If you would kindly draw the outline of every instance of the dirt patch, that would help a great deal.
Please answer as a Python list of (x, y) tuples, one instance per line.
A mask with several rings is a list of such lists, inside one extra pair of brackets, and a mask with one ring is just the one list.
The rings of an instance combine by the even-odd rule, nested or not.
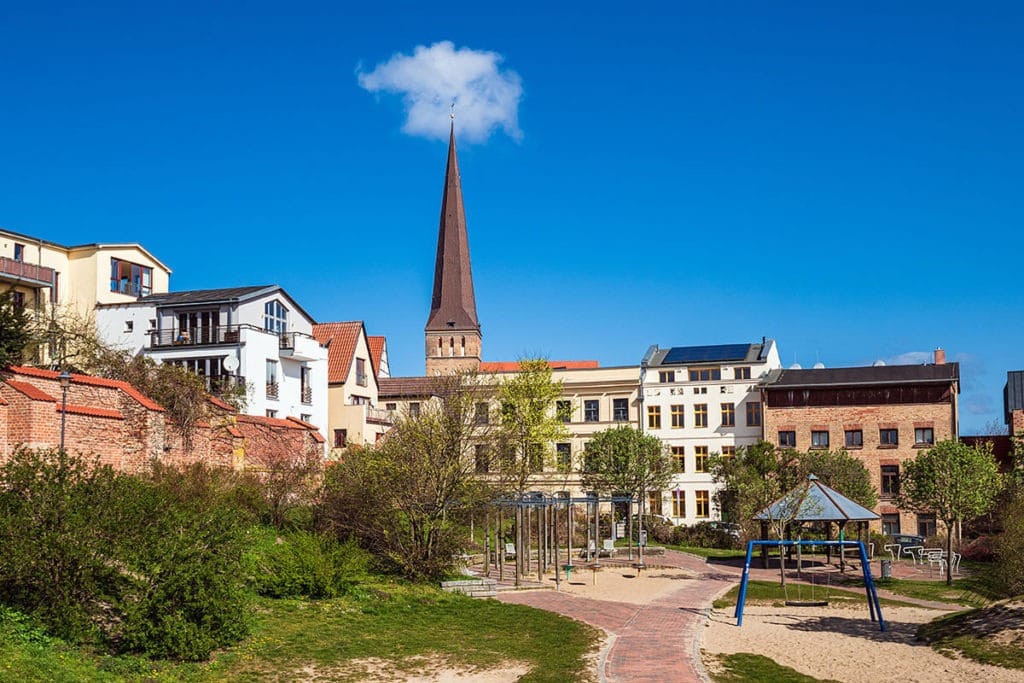
[(485, 668), (454, 666), (444, 658), (439, 657), (410, 657), (397, 662), (374, 658), (348, 661), (342, 666), (319, 667), (307, 666), (296, 672), (300, 680), (317, 682), (338, 681), (362, 681), (378, 683), (509, 683), (518, 680), (530, 671), (530, 666), (524, 663), (512, 661), (497, 662), (492, 666)]

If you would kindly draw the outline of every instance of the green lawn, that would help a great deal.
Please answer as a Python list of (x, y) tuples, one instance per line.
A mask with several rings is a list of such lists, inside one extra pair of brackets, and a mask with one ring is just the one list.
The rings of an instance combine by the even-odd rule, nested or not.
[(667, 545), (666, 547), (675, 550), (696, 555), (702, 557), (710, 559), (721, 559), (744, 558), (746, 553), (745, 549), (726, 549), (678, 546)]
[[(952, 587), (947, 586), (945, 581), (939, 580), (934, 581), (906, 579), (875, 579), (876, 586), (900, 595), (923, 600), (974, 607), (982, 607), (1001, 597), (987, 583), (984, 576), (979, 574), (971, 577), (955, 579)], [(852, 586), (863, 586), (863, 581), (859, 579), (851, 579), (846, 584)]]
[[(718, 662), (725, 669), (720, 673), (713, 675), (713, 680), (720, 683), (762, 683), (768, 681), (774, 683), (817, 683), (821, 680), (800, 673), (792, 668), (780, 665), (769, 658), (761, 655), (745, 653), (736, 653), (727, 655), (717, 655)], [(839, 683), (832, 680), (827, 680), (820, 683)]]
[(39, 635), (20, 627), (0, 627), (0, 680), (37, 681), (112, 681), (145, 679), (157, 681), (230, 681), (296, 680), (316, 675), (319, 680), (360, 680), (360, 671), (350, 664), (354, 660), (373, 658), (387, 660), (387, 670), (422, 671), (422, 656), (451, 666), (491, 668), (511, 660), (531, 668), (522, 681), (586, 680), (592, 674), (584, 658), (596, 647), (601, 632), (578, 622), (537, 609), (443, 593), (430, 587), (387, 583), (364, 586), (355, 596), (323, 601), (287, 600), (259, 600), (251, 637), (202, 664), (185, 664), (134, 657), (97, 657)]
[[(787, 593), (789, 600), (819, 600), (826, 599), (832, 604), (848, 604), (853, 603), (866, 604), (866, 596), (863, 591), (849, 590), (832, 586), (815, 586), (813, 592), (810, 585), (788, 582), (786, 590), (778, 581), (748, 581), (746, 604), (761, 603), (780, 604), (787, 600)], [(720, 609), (736, 605), (740, 586), (735, 586), (712, 604), (715, 608)], [(882, 598), (879, 602), (883, 605), (902, 606), (915, 606), (906, 602)]]

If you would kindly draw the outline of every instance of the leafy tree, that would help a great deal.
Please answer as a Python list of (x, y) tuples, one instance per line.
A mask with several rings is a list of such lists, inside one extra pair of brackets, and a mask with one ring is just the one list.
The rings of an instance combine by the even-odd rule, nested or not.
[(432, 393), (437, 398), (423, 406), (419, 414), (401, 417), (384, 440), (374, 448), (351, 448), (342, 460), (327, 467), (319, 513), (329, 526), (342, 536), (356, 536), (373, 552), (391, 562), (410, 578), (439, 577), (452, 569), (454, 555), (464, 540), (452, 512), (472, 508), (489, 496), (484, 484), (475, 474), (475, 445), (488, 442), (490, 426), (477, 419), (476, 405), (493, 391), (483, 378), (466, 374), (436, 377)]
[[(640, 503), (642, 519), (647, 490), (666, 488), (672, 478), (672, 467), (661, 440), (652, 435), (646, 434), (630, 426), (620, 426), (596, 433), (586, 446), (585, 458), (581, 479), (584, 486), (595, 491), (632, 494)], [(643, 550), (641, 545), (641, 559)]]
[(528, 488), (531, 477), (551, 464), (553, 442), (569, 437), (569, 433), (562, 420), (555, 410), (556, 401), (562, 395), (562, 382), (552, 381), (552, 370), (545, 359), (521, 359), (517, 373), (501, 382), (497, 392), (501, 415), (499, 432), (495, 435), (496, 449), (500, 457), (501, 483), (516, 494), (522, 494)]
[[(904, 463), (900, 483), (900, 505), (924, 512), (932, 512), (945, 524), (947, 532), (947, 557), (951, 557), (953, 532), (963, 521), (983, 514), (991, 505), (1001, 486), (1001, 477), (990, 445), (975, 447), (958, 441), (946, 440), (939, 443), (913, 460)], [(947, 562), (947, 585), (952, 585), (952, 563)]]
[(870, 474), (862, 462), (848, 453), (844, 448), (838, 451), (818, 450), (811, 450), (799, 456), (798, 468), (800, 481), (812, 474), (816, 475), (822, 483), (838, 491), (848, 498), (869, 509), (873, 508), (878, 502), (877, 494), (871, 482)]
[(714, 455), (709, 460), (709, 469), (716, 483), (722, 484), (714, 496), (724, 519), (742, 525), (749, 536), (753, 536), (755, 529), (754, 515), (795, 486), (801, 480), (798, 465), (799, 454), (793, 449), (778, 449), (768, 441), (760, 441), (753, 445), (738, 447), (735, 455), (728, 457)]
[(0, 368), (21, 363), (25, 353), (31, 342), (30, 318), (26, 312), (14, 304), (13, 289), (0, 294)]
[[(498, 487), (520, 499), (528, 487), (533, 476), (551, 464), (553, 442), (568, 437), (569, 433), (556, 409), (556, 401), (562, 394), (562, 383), (552, 380), (552, 370), (546, 359), (521, 359), (517, 373), (501, 382), (497, 392), (501, 415), (500, 427), (494, 437), (494, 451), (498, 454), (500, 475), (496, 482)], [(525, 548), (525, 539), (522, 509), (517, 507), (515, 515), (516, 543), (517, 548)], [(516, 586), (520, 583), (523, 566), (523, 553), (517, 553), (515, 567)]]

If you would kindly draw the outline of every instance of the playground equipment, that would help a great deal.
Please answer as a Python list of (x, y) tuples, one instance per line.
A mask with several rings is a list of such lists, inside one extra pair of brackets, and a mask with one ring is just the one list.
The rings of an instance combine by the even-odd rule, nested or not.
[[(781, 562), (784, 549), (788, 547), (814, 546), (837, 547), (841, 552), (844, 547), (858, 548), (865, 589), (871, 620), (878, 622), (881, 632), (886, 630), (880, 607), (877, 591), (871, 575), (870, 566), (864, 544), (859, 541), (823, 541), (817, 540), (801, 541), (779, 540), (748, 540), (743, 573), (735, 613), (738, 628), (742, 626), (743, 615), (752, 556), (754, 547), (779, 548)], [(786, 604), (792, 606), (821, 606), (822, 601), (790, 601), (787, 594)], [(826, 599), (824, 605), (828, 604)]]

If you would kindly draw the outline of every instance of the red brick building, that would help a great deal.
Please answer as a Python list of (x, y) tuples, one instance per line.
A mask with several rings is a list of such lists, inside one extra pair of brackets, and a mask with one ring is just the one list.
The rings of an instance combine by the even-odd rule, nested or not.
[(882, 516), (881, 526), (885, 533), (919, 533), (927, 536), (935, 533), (935, 515), (918, 514), (898, 508), (895, 501), (902, 464), (939, 441), (958, 438), (959, 365), (945, 362), (945, 353), (937, 349), (933, 364), (910, 366), (879, 366), (825, 369), (789, 369), (772, 372), (761, 387), (764, 410), (764, 438), (780, 446), (805, 451), (818, 448), (836, 450), (843, 448), (864, 463), (879, 494), (879, 505), (874, 510)]
[(154, 461), (176, 464), (200, 462), (219, 467), (263, 467), (281, 458), (323, 451), (323, 438), (314, 426), (296, 418), (280, 419), (239, 415), (229, 404), (211, 398), (211, 417), (194, 430), (191, 447), (186, 449), (174, 422), (161, 407), (132, 386), (124, 382), (78, 374), (72, 374), (64, 405), (63, 391), (56, 371), (14, 366), (0, 372), (0, 460), (6, 459), (19, 444), (31, 448), (54, 448), (60, 445), (62, 416), (64, 420), (65, 446), (68, 452), (97, 458), (102, 463), (127, 472), (143, 471)]

